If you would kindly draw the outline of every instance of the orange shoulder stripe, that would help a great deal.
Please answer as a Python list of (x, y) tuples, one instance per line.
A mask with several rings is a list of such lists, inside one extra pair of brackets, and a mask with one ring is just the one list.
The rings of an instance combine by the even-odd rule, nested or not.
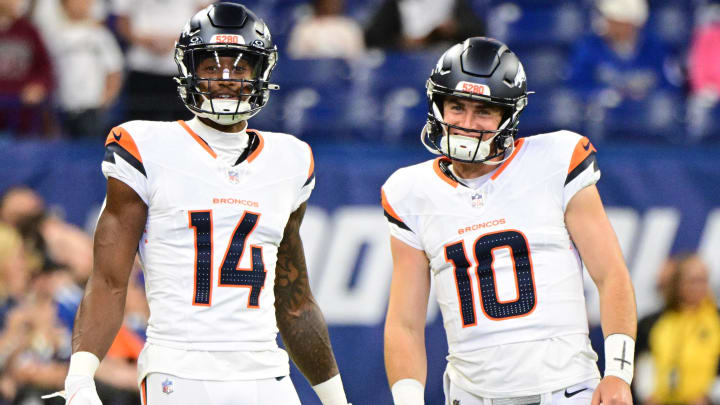
[(310, 178), (310, 176), (312, 176), (314, 172), (314, 158), (312, 150), (312, 149), (308, 144), (308, 146), (310, 150), (310, 164), (307, 177)]
[(575, 168), (585, 160), (591, 153), (596, 152), (595, 148), (587, 137), (582, 137), (576, 145), (571, 158), (570, 164), (568, 168), (568, 173), (572, 172)]
[(142, 163), (142, 158), (136, 145), (134, 141), (129, 132), (120, 126), (116, 126), (111, 130), (106, 139), (105, 146), (106, 146), (112, 143), (116, 143), (125, 150)]
[(208, 146), (206, 142), (201, 139), (183, 120), (178, 120), (177, 122), (192, 136), (194, 140), (208, 152), (213, 158), (217, 157), (216, 153)]

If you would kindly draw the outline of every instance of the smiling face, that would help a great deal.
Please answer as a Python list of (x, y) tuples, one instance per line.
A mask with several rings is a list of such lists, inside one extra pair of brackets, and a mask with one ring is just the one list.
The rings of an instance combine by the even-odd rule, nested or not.
[[(473, 130), (497, 130), (502, 120), (502, 109), (498, 107), (480, 101), (464, 99), (457, 97), (447, 97), (443, 103), (443, 118), (446, 123)], [(475, 137), (479, 136), (479, 134), (451, 127), (448, 132), (452, 135), (461, 135)], [(491, 133), (483, 133), (482, 140), (490, 139), (495, 134)]]

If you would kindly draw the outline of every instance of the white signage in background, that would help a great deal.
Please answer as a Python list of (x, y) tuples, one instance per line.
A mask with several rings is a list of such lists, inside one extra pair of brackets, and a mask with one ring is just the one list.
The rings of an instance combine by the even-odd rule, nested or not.
[(340, 208), (334, 214), (330, 242), (323, 253), (326, 257), (323, 273), (317, 289), (314, 293), (329, 324), (376, 324), (384, 319), (391, 276), (391, 264), (387, 224), (380, 207), (353, 206)]
[(657, 291), (657, 275), (671, 251), (681, 217), (680, 211), (673, 208), (655, 208), (647, 211), (644, 216), (642, 228), (634, 233), (636, 241), (632, 250), (634, 254), (628, 264), (630, 268), (637, 301), (638, 316), (641, 317), (662, 308), (662, 300)]
[[(389, 235), (387, 222), (382, 213), (382, 208), (375, 206), (351, 206), (336, 210), (331, 218), (322, 208), (309, 206), (301, 228), (301, 232), (306, 254), (311, 286), (328, 323), (338, 325), (377, 325), (384, 322), (392, 274), (392, 261), (389, 246)], [(427, 313), (428, 322), (435, 320), (439, 314), (439, 308), (435, 300), (434, 284), (431, 288)]]
[(720, 208), (715, 208), (708, 216), (704, 230), (698, 245), (698, 251), (705, 261), (710, 267), (710, 278), (711, 286), (715, 287), (715, 297), (720, 296), (717, 289), (720, 284)]
[(306, 261), (311, 289), (316, 292), (318, 287), (319, 281), (322, 277), (322, 272), (324, 268), (327, 246), (330, 242), (330, 221), (326, 210), (312, 206), (308, 206), (305, 213), (301, 226), (300, 233), (306, 257)]

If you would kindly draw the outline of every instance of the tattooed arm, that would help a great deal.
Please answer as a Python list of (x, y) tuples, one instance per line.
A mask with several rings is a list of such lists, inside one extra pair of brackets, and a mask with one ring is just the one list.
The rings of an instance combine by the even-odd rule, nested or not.
[(323, 315), (312, 294), (310, 289), (302, 242), (300, 237), (299, 230), (305, 211), (307, 203), (303, 203), (290, 217), (284, 231), (284, 235), (278, 250), (274, 291), (277, 323), (284, 343), (293, 361), (312, 385), (320, 384), (339, 374)]

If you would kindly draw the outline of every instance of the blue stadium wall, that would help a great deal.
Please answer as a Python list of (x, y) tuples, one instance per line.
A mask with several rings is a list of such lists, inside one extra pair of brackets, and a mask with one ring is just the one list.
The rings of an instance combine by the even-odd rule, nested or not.
[[(387, 228), (379, 202), (379, 187), (396, 168), (431, 158), (429, 154), (417, 146), (372, 147), (367, 144), (314, 144), (317, 181), (302, 230), (314, 292), (326, 315), (334, 348), (350, 400), (356, 404), (392, 404), (383, 366), (383, 323), (391, 273)], [(598, 160), (603, 173), (599, 187), (629, 265), (637, 292), (640, 315), (654, 311), (661, 304), (653, 286), (657, 269), (670, 253), (698, 249), (713, 268), (712, 282), (716, 289), (720, 284), (720, 146), (703, 147), (599, 145)], [(100, 171), (103, 150), (101, 142), (83, 143), (56, 142), (48, 143), (0, 141), (0, 193), (12, 185), (25, 184), (41, 193), (51, 207), (70, 221), (83, 227), (92, 226), (105, 193), (105, 181)], [(433, 304), (429, 307), (427, 337), (429, 362), (426, 398), (428, 403), (442, 403), (441, 381), (447, 348), (437, 307)], [(597, 293), (589, 280), (586, 289), (594, 341), (599, 343)], [(293, 376), (304, 404), (319, 404), (311, 389), (294, 368)]]

